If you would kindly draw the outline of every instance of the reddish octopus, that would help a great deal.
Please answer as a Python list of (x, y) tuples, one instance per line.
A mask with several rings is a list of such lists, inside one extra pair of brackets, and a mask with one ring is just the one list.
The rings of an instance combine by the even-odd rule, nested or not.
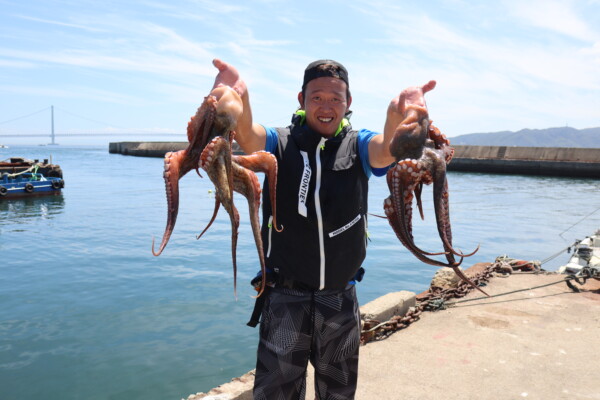
[[(271, 204), (276, 205), (275, 199), (277, 174), (277, 160), (272, 154), (262, 151), (243, 156), (232, 154), (232, 147), (237, 121), (243, 112), (241, 98), (234, 90), (226, 86), (219, 86), (211, 91), (190, 121), (187, 130), (189, 145), (185, 150), (166, 153), (164, 163), (164, 177), (166, 188), (168, 211), (166, 228), (158, 251), (154, 251), (154, 240), (152, 244), (152, 251), (155, 256), (160, 255), (165, 248), (173, 231), (177, 217), (179, 205), (179, 180), (187, 173), (193, 169), (201, 176), (198, 168), (202, 168), (215, 186), (215, 208), (211, 219), (198, 238), (209, 228), (216, 216), (222, 203), (230, 217), (232, 228), (232, 253), (234, 277), (234, 293), (236, 290), (236, 280), (237, 274), (236, 251), (240, 217), (233, 200), (233, 191), (243, 195), (248, 200), (251, 225), (259, 257), (263, 279), (258, 296), (262, 295), (265, 285), (265, 264), (262, 240), (260, 234), (259, 210), (260, 206), (261, 187), (255, 172), (263, 172), (267, 177), (271, 195)], [(277, 229), (274, 209), (273, 226)]]
[[(451, 161), (454, 151), (448, 139), (430, 122), (423, 94), (435, 87), (435, 80), (416, 90), (419, 94), (415, 95), (415, 87), (401, 93), (399, 101), (404, 118), (390, 144), (390, 152), (398, 162), (387, 172), (387, 180), (391, 195), (384, 202), (384, 209), (389, 222), (402, 244), (422, 262), (432, 265), (452, 268), (460, 278), (487, 295), (487, 294), (466, 277), (459, 267), (463, 259), (476, 253), (478, 249), (469, 254), (464, 254), (454, 249), (452, 243), (452, 235), (449, 214), (449, 197), (445, 166)], [(421, 195), (423, 185), (433, 183), (434, 206), (438, 231), (443, 244), (444, 252), (430, 253), (422, 250), (415, 245), (412, 233), (412, 200), (416, 197), (417, 205), (422, 219), (423, 215)], [(445, 254), (447, 263), (430, 258), (429, 256)], [(460, 257), (460, 261), (456, 261), (454, 256)]]

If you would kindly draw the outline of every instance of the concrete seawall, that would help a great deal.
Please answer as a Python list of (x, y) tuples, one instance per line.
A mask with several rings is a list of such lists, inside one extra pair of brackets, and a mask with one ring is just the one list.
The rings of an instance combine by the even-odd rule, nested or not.
[(455, 146), (455, 156), (447, 168), (451, 171), (515, 174), (575, 177), (600, 179), (600, 148), (567, 148), (533, 147), (481, 146), (466, 146), (461, 145)]
[[(447, 168), (451, 171), (532, 175), (557, 176), (600, 179), (600, 148), (563, 148), (541, 147), (474, 146), (456, 145), (455, 150), (455, 156)], [(163, 157), (167, 152), (183, 150), (187, 147), (188, 142), (114, 142), (109, 144), (109, 153), (148, 157)], [(241, 150), (234, 142), (234, 152), (240, 154)]]
[(189, 142), (111, 142), (109, 145), (109, 153), (145, 157), (154, 157), (163, 158), (167, 152), (173, 152), (183, 150), (187, 148)]
[[(109, 153), (145, 157), (152, 157), (163, 158), (167, 152), (174, 152), (186, 149), (189, 143), (187, 142), (111, 142), (109, 145)], [(233, 151), (237, 154), (241, 153), (241, 150), (235, 141), (233, 147)]]

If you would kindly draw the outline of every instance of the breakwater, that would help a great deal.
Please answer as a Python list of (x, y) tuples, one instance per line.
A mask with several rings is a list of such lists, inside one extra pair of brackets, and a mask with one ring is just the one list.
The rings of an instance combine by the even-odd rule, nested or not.
[(476, 146), (456, 145), (455, 150), (455, 156), (447, 168), (451, 171), (535, 175), (592, 178), (600, 179), (600, 148), (570, 148), (536, 147), (482, 146)]
[[(530, 175), (571, 177), (600, 179), (600, 148), (566, 148), (542, 147), (479, 146), (456, 145), (454, 158), (447, 168), (452, 171)], [(109, 144), (109, 153), (147, 157), (163, 157), (167, 152), (183, 150), (187, 147), (188, 142), (114, 142)], [(241, 149), (234, 142), (234, 153), (241, 154)]]
[[(189, 143), (187, 142), (111, 142), (109, 145), (109, 153), (144, 157), (154, 157), (163, 158), (167, 152), (174, 152), (186, 149)], [(233, 150), (235, 154), (241, 154), (243, 153), (235, 141), (233, 144)]]

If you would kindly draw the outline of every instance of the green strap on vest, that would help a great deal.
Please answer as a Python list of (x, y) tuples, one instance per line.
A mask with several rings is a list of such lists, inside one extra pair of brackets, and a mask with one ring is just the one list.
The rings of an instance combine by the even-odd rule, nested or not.
[[(347, 118), (343, 118), (338, 128), (334, 134), (334, 136), (336, 136), (347, 126), (351, 124)], [(300, 125), (304, 124), (306, 120), (306, 114), (305, 110), (298, 110), (294, 113), (299, 116), (300, 116), (301, 120), (300, 121)]]

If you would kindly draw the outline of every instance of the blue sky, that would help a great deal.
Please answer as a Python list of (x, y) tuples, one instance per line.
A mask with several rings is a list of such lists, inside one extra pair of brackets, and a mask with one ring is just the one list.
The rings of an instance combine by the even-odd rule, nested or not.
[(366, 1), (332, 0), (293, 2), (274, 0), (218, 1), (214, 0), (64, 1), (0, 0), (0, 144), (46, 143), (48, 138), (2, 137), (8, 134), (45, 134), (50, 132), (50, 105), (54, 105), (55, 133), (142, 133), (137, 136), (58, 137), (60, 144), (99, 143), (127, 140), (185, 140), (185, 136), (156, 136), (162, 133), (184, 133), (189, 120), (210, 90), (216, 71), (210, 62), (215, 56), (237, 66), (249, 87), (255, 120), (268, 126), (286, 125), (296, 107), (304, 66), (318, 58), (332, 58), (341, 62), (349, 69), (354, 127), (381, 131), (388, 102), (404, 88), (436, 79), (439, 85), (427, 97), (431, 118), (449, 137), (468, 133), (570, 126), (580, 129), (600, 125), (600, 0), (528, 0), (477, 2), (457, 0), (404, 1)]

